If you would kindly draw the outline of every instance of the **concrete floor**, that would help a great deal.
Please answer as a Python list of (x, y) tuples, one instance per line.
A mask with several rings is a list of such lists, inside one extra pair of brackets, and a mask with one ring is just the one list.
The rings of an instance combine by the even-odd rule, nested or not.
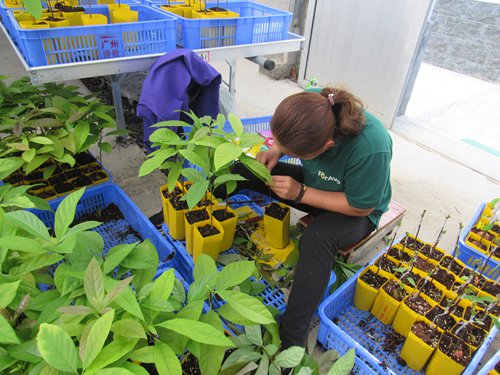
[[(419, 237), (429, 242), (434, 242), (446, 215), (451, 215), (446, 232), (439, 246), (449, 251), (455, 246), (459, 222), (466, 224), (474, 214), (480, 203), (500, 196), (500, 156), (491, 151), (500, 150), (498, 129), (500, 105), (500, 89), (498, 85), (494, 85), (424, 65), (418, 77), (406, 116), (397, 119), (390, 133), (394, 143), (394, 154), (391, 168), (393, 192), (393, 198), (408, 209), (399, 232), (415, 232), (422, 210), (428, 210)], [(258, 66), (241, 58), (237, 63), (235, 112), (242, 117), (270, 115), (283, 98), (302, 89), (290, 81), (275, 81), (259, 73)], [(166, 178), (159, 172), (142, 178), (136, 177), (145, 154), (135, 145), (123, 146), (115, 144), (113, 152), (102, 161), (114, 176), (115, 180), (131, 197), (147, 216), (157, 213), (161, 206), (158, 190)], [(0, 74), (19, 76), (25, 74), (7, 43), (4, 35), (0, 32)], [(356, 259), (361, 264), (371, 259), (382, 248), (381, 244), (365, 254), (357, 254)], [(212, 64), (227, 78), (227, 66), (222, 61)], [(485, 356), (483, 363), (500, 348), (498, 339)], [(464, 142), (465, 138), (477, 141), (474, 145)], [(488, 136), (481, 136), (482, 131)]]

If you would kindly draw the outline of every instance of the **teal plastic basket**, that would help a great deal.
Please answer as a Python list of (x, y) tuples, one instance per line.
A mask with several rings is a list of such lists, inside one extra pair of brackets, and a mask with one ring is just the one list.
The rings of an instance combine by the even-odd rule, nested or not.
[[(14, 27), (13, 37), (26, 61), (29, 67), (82, 62), (152, 54), (165, 53), (175, 49), (175, 18), (165, 12), (142, 5), (130, 5), (130, 9), (138, 12), (138, 22), (88, 26), (79, 26), (32, 30), (20, 28), (18, 23), (9, 9), (7, 12), (7, 16)], [(109, 17), (108, 7), (104, 5), (85, 7), (85, 13), (100, 14)]]
[[(228, 10), (239, 14), (239, 18), (225, 18), (191, 19), (181, 17), (173, 13), (165, 12), (177, 18), (177, 45), (189, 49), (202, 49), (236, 45), (260, 43), (284, 40), (288, 38), (289, 27), (292, 17), (292, 13), (249, 1), (232, 1), (227, 3)], [(149, 0), (145, 2), (160, 10), (160, 4), (165, 4), (164, 1)], [(218, 6), (213, 2), (206, 4), (207, 9)]]

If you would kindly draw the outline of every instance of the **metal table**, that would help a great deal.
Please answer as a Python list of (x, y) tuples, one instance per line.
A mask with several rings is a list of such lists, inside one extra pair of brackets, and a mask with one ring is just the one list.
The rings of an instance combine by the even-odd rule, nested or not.
[[(127, 73), (146, 71), (164, 53), (83, 62), (32, 67), (28, 66), (24, 58), (2, 24), (0, 24), (1, 29), (7, 37), (33, 84), (37, 84), (101, 76), (106, 76), (110, 79), (116, 115), (117, 128), (125, 128), (121, 95), (120, 83)], [(287, 40), (271, 42), (231, 46), (194, 50), (198, 54), (206, 61), (226, 60), (229, 66), (229, 92), (234, 95), (234, 80), (236, 72), (235, 59), (244, 58), (299, 51), (305, 39), (301, 36), (289, 32)]]

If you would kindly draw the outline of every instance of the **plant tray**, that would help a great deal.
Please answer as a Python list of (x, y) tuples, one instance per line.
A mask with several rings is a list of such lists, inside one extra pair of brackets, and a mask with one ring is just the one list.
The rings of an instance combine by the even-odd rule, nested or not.
[(10, 4), (8, 4), (2, 0), (0, 0), (0, 20), (2, 24), (3, 24), (9, 35), (13, 36), (14, 34), (14, 25), (11, 20), (8, 16), (8, 10), (14, 10), (21, 9), (23, 5), (19, 4), (15, 6)]
[[(175, 267), (180, 273), (189, 283), (193, 283), (193, 272), (194, 264), (192, 256), (187, 251), (185, 247), (185, 241), (173, 240), (168, 233), (168, 226), (164, 223), (162, 227), (167, 239), (172, 245), (176, 252), (174, 259), (174, 263)], [(259, 281), (267, 287), (260, 295), (265, 305), (272, 306), (282, 313), (285, 311), (286, 307), (285, 296), (282, 290), (276, 287), (274, 288), (269, 285), (266, 280), (263, 279)], [(263, 212), (261, 208), (253, 203), (248, 204), (234, 205), (231, 207), (236, 208), (245, 205), (250, 206), (255, 213), (262, 216)], [(331, 286), (335, 283), (336, 277), (335, 273), (332, 272), (324, 298), (328, 296)], [(239, 194), (231, 196), (231, 201), (245, 201), (251, 199), (244, 195)], [(231, 249), (223, 253), (224, 254), (238, 253), (236, 249)], [(220, 265), (219, 270), (222, 268)]]
[[(106, 207), (111, 204), (116, 204), (124, 216), (124, 220), (116, 220), (102, 225), (94, 229), (104, 237), (104, 251), (106, 252), (111, 248), (119, 244), (126, 244), (149, 239), (157, 250), (159, 257), (160, 263), (167, 262), (171, 257), (173, 253), (173, 248), (159, 232), (142, 212), (120, 187), (114, 184), (105, 184), (87, 189), (76, 208), (76, 219), (84, 215)], [(50, 202), (52, 211), (29, 210), (42, 220), (47, 227), (53, 228), (54, 222), (54, 212), (64, 198), (58, 198)], [(129, 229), (133, 227), (133, 232)]]
[[(466, 240), (473, 226), (477, 224), (481, 217), (487, 203), (482, 203), (470, 221), (462, 230), (459, 237), (459, 246), (457, 258), (470, 267), (474, 269), (478, 261), (484, 262), (488, 259), (488, 255), (475, 249), (468, 244), (467, 244)], [(488, 262), (483, 273), (483, 275), (495, 281), (500, 275), (499, 261), (492, 257)]]
[[(96, 186), (105, 183), (111, 183), (113, 178), (111, 173), (98, 161), (92, 153), (88, 152), (87, 155), (90, 155), (89, 160), (84, 162), (78, 163), (78, 168), (73, 168), (63, 169), (61, 164), (55, 163), (57, 169), (50, 178), (60, 176), (60, 182), (63, 182), (73, 180), (78, 176), (86, 176), (90, 178), (91, 175), (96, 172), (102, 172), (105, 176), (103, 179), (92, 181), (92, 184), (86, 186)], [(40, 189), (34, 192), (27, 191), (31, 194), (50, 201), (58, 197), (64, 197), (73, 191), (77, 190), (77, 189), (56, 193), (54, 189), (55, 184), (49, 180), (45, 179), (29, 180), (25, 179), (24, 174), (21, 179), (14, 182), (8, 180), (0, 181), (0, 185), (10, 182), (14, 186), (44, 184)], [(42, 194), (48, 190), (53, 191), (54, 195), (46, 197)], [(71, 177), (66, 177), (64, 173), (73, 172), (78, 171)], [(12, 177), (16, 175), (15, 173), (8, 177)], [(92, 171), (89, 170), (90, 167)]]
[[(31, 30), (20, 28), (11, 11), (7, 11), (9, 20), (14, 26), (14, 40), (30, 67), (92, 61), (111, 58), (117, 58), (152, 54), (165, 53), (175, 49), (175, 18), (165, 12), (142, 5), (131, 5), (130, 10), (138, 11), (139, 21), (137, 22), (89, 26), (80, 26)], [(109, 18), (108, 6), (99, 5), (91, 7), (84, 7), (86, 13), (101, 14)]]
[[(318, 339), (325, 349), (336, 349), (341, 355), (354, 346), (356, 354), (366, 365), (366, 369), (354, 368), (354, 372), (358, 374), (424, 374), (424, 372), (417, 372), (398, 363), (398, 356), (401, 351), (402, 343), (395, 349), (390, 352), (385, 351), (383, 346), (386, 333), (393, 331), (391, 326), (382, 324), (373, 315), (366, 311), (361, 311), (354, 306), (353, 302), (357, 279), (364, 268), (355, 274), (321, 304), (319, 308), (320, 323)], [(493, 327), (481, 347), (476, 351), (469, 366), (463, 371), (462, 375), (471, 375), (475, 373), (475, 369), (496, 335), (497, 329)]]
[[(239, 14), (239, 18), (225, 18), (193, 19), (185, 18), (163, 10), (162, 11), (176, 17), (177, 45), (184, 48), (193, 49), (201, 49), (235, 45), (261, 43), (283, 40), (287, 40), (289, 27), (292, 17), (292, 13), (280, 10), (249, 1), (235, 1), (227, 3), (228, 10)], [(166, 1), (147, 0), (148, 4), (158, 9)], [(218, 5), (213, 2), (206, 4), (207, 9)]]

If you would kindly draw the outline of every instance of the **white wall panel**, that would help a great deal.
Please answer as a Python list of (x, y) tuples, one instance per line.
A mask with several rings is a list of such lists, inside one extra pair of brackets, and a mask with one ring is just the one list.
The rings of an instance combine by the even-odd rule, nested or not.
[(341, 85), (351, 90), (364, 101), (370, 111), (377, 115), (388, 128), (392, 125), (413, 59), (420, 40), (423, 28), (431, 12), (433, 0), (310, 0), (306, 28), (306, 43), (301, 62), (300, 79), (303, 84), (313, 78), (317, 78), (321, 86), (332, 85)]

